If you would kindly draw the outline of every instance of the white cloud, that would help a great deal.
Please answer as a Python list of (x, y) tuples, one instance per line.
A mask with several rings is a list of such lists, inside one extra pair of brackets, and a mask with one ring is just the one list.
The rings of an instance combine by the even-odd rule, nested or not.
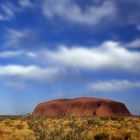
[(25, 45), (27, 46), (31, 45), (34, 41), (35, 43), (35, 33), (31, 30), (22, 30), (22, 31), (11, 29), (7, 29), (7, 32), (5, 36), (6, 42), (5, 46), (10, 47), (18, 47), (25, 46)]
[(13, 3), (8, 2), (7, 3), (1, 4), (0, 7), (2, 11), (2, 13), (0, 13), (0, 21), (8, 20), (14, 17), (15, 13), (15, 9), (13, 5), (11, 4)]
[(5, 85), (8, 87), (9, 87), (15, 91), (21, 91), (25, 89), (26, 85), (24, 82), (19, 81), (15, 81), (11, 80), (13, 81), (6, 81)]
[(38, 57), (36, 53), (32, 52), (28, 52), (20, 50), (21, 51), (6, 51), (0, 52), (0, 58), (8, 58), (6, 59), (10, 58), (21, 57), (26, 56), (30, 58), (37, 58)]
[(137, 25), (136, 28), (139, 32), (140, 30), (140, 25)]
[(0, 21), (6, 21), (10, 20), (15, 17), (17, 13), (20, 13), (24, 11), (26, 7), (31, 8), (33, 8), (33, 3), (29, 0), (18, 0), (19, 5), (15, 5), (17, 4), (9, 0), (5, 1), (4, 3), (4, 1), (0, 3)]
[(32, 4), (30, 0), (19, 0), (19, 4), (23, 7), (32, 7)]
[(0, 52), (0, 58), (9, 58), (21, 56), (23, 53), (22, 51), (2, 51), (4, 52)]
[(58, 64), (71, 67), (86, 69), (97, 70), (105, 70), (103, 69), (112, 70), (125, 70), (131, 72), (139, 72), (140, 68), (139, 63), (140, 57), (140, 53), (136, 51), (131, 51), (117, 42), (111, 41), (107, 41), (97, 46), (93, 46), (92, 48), (82, 47), (74, 47), (70, 48), (66, 46), (60, 46), (58, 50), (53, 51), (47, 50), (45, 54), (45, 51), (44, 51), (46, 59), (49, 60), (55, 64)]
[(91, 91), (103, 91), (105, 92), (110, 91), (114, 91), (125, 90), (135, 88), (140, 88), (140, 82), (138, 81), (139, 82), (134, 82), (126, 80), (118, 80), (120, 81), (114, 80), (110, 80), (112, 81), (99, 81), (91, 83), (90, 82), (87, 86), (87, 89)]
[(114, 16), (115, 12), (115, 8), (113, 2), (109, 1), (105, 1), (100, 5), (91, 5), (87, 7), (87, 8), (83, 10), (80, 6), (73, 1), (71, 0), (51, 0), (45, 0), (45, 2), (43, 4), (43, 12), (46, 17), (52, 17), (50, 18), (57, 16), (63, 19), (64, 20), (69, 20), (71, 22), (83, 24), (92, 25), (98, 24), (99, 22), (111, 19)]
[(44, 0), (44, 2), (42, 5), (43, 13), (47, 18), (50, 17), (50, 18), (55, 17), (53, 18), (57, 17), (61, 18), (63, 21), (67, 21), (73, 23), (88, 25), (96, 25), (100, 28), (102, 27), (100, 26), (106, 25), (102, 22), (104, 22), (108, 24), (110, 28), (111, 25), (111, 27), (115, 25), (122, 25), (122, 26), (126, 25), (130, 25), (139, 26), (140, 20), (140, 1), (138, 0), (128, 0), (126, 4), (126, 1), (124, 0), (91, 0), (80, 5), (77, 1), (73, 0)]
[(24, 54), (31, 58), (37, 58), (38, 57), (37, 53), (31, 52), (25, 52)]
[(126, 44), (128, 47), (133, 48), (140, 48), (140, 39), (137, 39), (133, 40), (133, 41)]
[(20, 78), (24, 80), (50, 80), (57, 76), (60, 72), (59, 69), (55, 68), (43, 68), (36, 66), (32, 65), (30, 66), (14, 65), (8, 65), (4, 66), (0, 66), (0, 76), (6, 78), (4, 77), (9, 77)]

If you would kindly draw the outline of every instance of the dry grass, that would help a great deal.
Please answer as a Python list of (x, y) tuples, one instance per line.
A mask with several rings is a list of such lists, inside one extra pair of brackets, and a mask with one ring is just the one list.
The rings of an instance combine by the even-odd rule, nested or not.
[(10, 117), (6, 116), (0, 117), (0, 140), (82, 140), (134, 140), (140, 140), (140, 118), (136, 117), (125, 117), (119, 118), (121, 117), (105, 118), (89, 118), (85, 117), (79, 118), (51, 118), (27, 115), (28, 116), (24, 116)]

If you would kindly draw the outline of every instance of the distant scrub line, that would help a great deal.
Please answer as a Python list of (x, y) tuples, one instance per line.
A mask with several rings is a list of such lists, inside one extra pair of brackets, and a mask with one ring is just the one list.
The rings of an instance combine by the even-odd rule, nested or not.
[(140, 140), (140, 118), (138, 117), (50, 117), (40, 116), (26, 115), (24, 116), (1, 116), (0, 119), (0, 140)]

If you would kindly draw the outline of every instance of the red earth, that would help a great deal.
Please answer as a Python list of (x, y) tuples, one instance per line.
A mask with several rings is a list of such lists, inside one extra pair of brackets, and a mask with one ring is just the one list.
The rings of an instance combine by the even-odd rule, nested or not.
[(126, 106), (122, 103), (115, 101), (106, 99), (92, 98), (84, 98), (85, 97), (81, 98), (65, 99), (59, 99), (46, 102), (38, 104), (34, 110), (32, 114), (35, 115), (41, 115), (51, 117), (66, 116), (70, 117), (75, 116), (79, 117), (84, 116), (122, 116), (129, 116), (131, 115)]

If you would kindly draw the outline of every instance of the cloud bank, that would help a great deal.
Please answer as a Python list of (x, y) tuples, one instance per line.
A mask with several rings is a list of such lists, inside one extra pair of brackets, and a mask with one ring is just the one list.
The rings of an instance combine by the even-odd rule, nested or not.
[(31, 52), (20, 50), (16, 50), (18, 51), (15, 50), (13, 51), (4, 51), (0, 52), (0, 58), (5, 58), (6, 59), (19, 57), (23, 57), (24, 55), (24, 57), (35, 58), (37, 57), (37, 54), (33, 52)]
[(84, 47), (79, 47), (81, 46), (76, 47), (76, 46), (70, 48), (66, 46), (61, 46), (57, 49), (59, 50), (52, 50), (54, 51), (48, 50), (46, 51), (45, 56), (48, 61), (49, 59), (51, 63), (62, 65), (68, 67), (79, 68), (83, 69), (98, 70), (124, 70), (126, 71), (139, 73), (140, 67), (138, 64), (139, 64), (140, 57), (140, 53), (136, 51), (132, 51), (126, 48), (128, 47), (124, 46), (121, 46), (123, 45), (119, 43), (114, 41), (107, 41), (97, 46), (94, 46), (90, 48)]
[(127, 3), (123, 0), (116, 0), (118, 1), (109, 0), (103, 1), (105, 0), (95, 1), (90, 1), (91, 3), (87, 5), (83, 8), (83, 5), (78, 3), (77, 1), (71, 0), (52, 0), (54, 1), (48, 0), (44, 0), (42, 7), (43, 14), (48, 18), (54, 18), (58, 17), (63, 20), (66, 21), (68, 21), (68, 23), (73, 23), (87, 25), (91, 25), (95, 26), (96, 25), (101, 26), (103, 22), (107, 22), (109, 25), (116, 24), (116, 23), (121, 25), (122, 21), (125, 26), (126, 24), (138, 26), (140, 22), (140, 13), (139, 15), (140, 9), (140, 2), (137, 0), (128, 0)]
[(57, 16), (63, 19), (63, 20), (67, 20), (74, 23), (77, 23), (90, 25), (94, 25), (104, 20), (109, 19), (110, 19), (115, 11), (113, 3), (109, 1), (104, 1), (102, 4), (98, 5), (92, 5), (88, 7), (84, 10), (80, 7), (81, 6), (77, 4), (72, 0), (52, 0), (54, 1), (49, 0), (45, 0), (43, 4), (43, 12), (45, 16), (51, 18)]
[(129, 89), (133, 88), (137, 89), (135, 88), (140, 88), (140, 83), (139, 81), (135, 82), (130, 81), (126, 80), (111, 80), (109, 81), (99, 81), (91, 83), (87, 85), (87, 89), (91, 91), (96, 91), (105, 92), (120, 91)]
[(0, 66), (0, 77), (4, 77), (5, 79), (5, 77), (18, 78), (25, 80), (38, 80), (36, 81), (40, 80), (42, 81), (45, 80), (50, 80), (57, 76), (60, 72), (59, 69), (55, 68), (43, 68), (33, 65), (28, 66), (16, 65), (8, 65), (4, 66)]

